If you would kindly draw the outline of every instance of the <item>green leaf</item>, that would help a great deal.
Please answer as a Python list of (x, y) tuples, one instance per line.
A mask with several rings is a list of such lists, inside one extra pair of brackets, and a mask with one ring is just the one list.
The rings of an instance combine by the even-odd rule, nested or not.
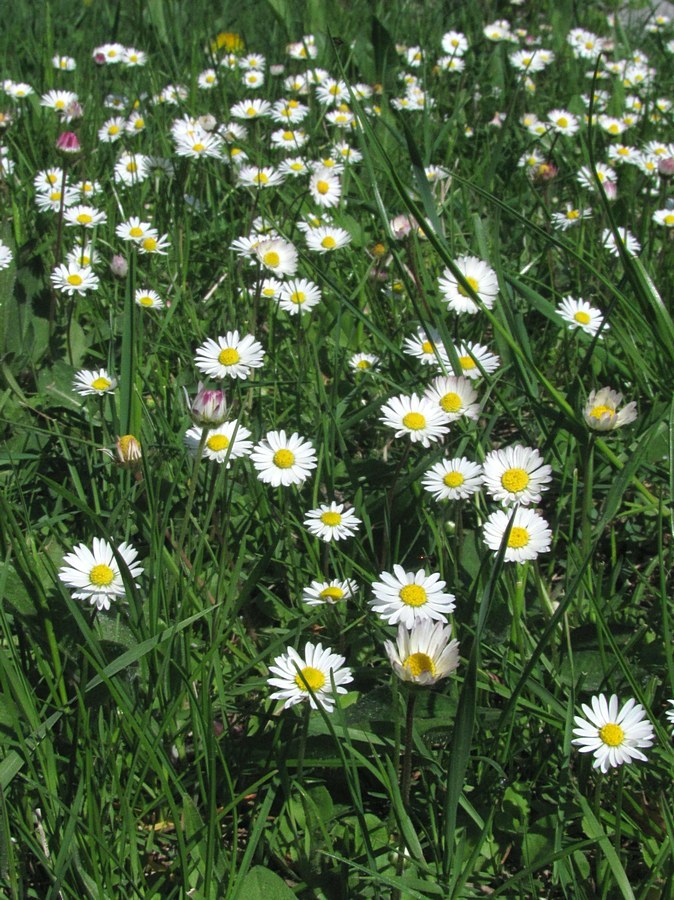
[(576, 788), (576, 794), (583, 813), (582, 825), (585, 833), (589, 838), (598, 843), (611, 869), (617, 886), (625, 900), (635, 900), (635, 896), (624, 869), (616, 852), (601, 824), (597, 819), (584, 796)]
[(294, 900), (296, 895), (280, 877), (269, 869), (262, 866), (255, 866), (248, 872), (243, 881), (238, 896), (238, 900), (282, 900), (286, 898)]

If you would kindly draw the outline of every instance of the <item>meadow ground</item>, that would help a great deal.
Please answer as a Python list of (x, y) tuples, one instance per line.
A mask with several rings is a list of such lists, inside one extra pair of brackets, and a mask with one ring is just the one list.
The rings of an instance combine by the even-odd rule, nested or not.
[(7, 898), (516, 898), (666, 898), (674, 895), (672, 560), (674, 460), (674, 334), (672, 278), (674, 222), (673, 23), (643, 5), (627, 19), (608, 3), (292, 2), (88, 2), (14, 3), (0, 36), (0, 890)]

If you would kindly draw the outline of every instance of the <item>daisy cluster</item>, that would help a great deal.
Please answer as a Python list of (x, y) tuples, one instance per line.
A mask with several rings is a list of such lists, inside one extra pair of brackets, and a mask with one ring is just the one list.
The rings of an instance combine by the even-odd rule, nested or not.
[[(301, 594), (302, 610), (340, 614), (340, 608), (355, 604), (376, 630), (397, 677), (427, 687), (456, 671), (460, 646), (452, 637), (457, 596), (450, 592), (437, 552), (427, 566), (407, 566), (407, 547), (395, 547), (374, 575), (354, 577), (344, 546), (388, 540), (369, 525), (375, 504), (353, 477), (348, 489), (324, 478), (325, 458), (352, 450), (330, 446), (313, 418), (351, 416), (370, 431), (363, 443), (384, 464), (389, 453), (419, 474), (406, 483), (430, 515), (471, 522), (486, 549), (515, 565), (533, 563), (551, 548), (554, 534), (545, 511), (546, 494), (559, 495), (549, 447), (514, 432), (497, 394), (512, 372), (510, 345), (496, 334), (514, 307), (512, 281), (519, 273), (486, 240), (465, 229), (450, 241), (405, 211), (375, 218), (364, 148), (379, 120), (399, 113), (417, 126), (424, 116), (447, 117), (452, 86), (502, 43), (512, 88), (526, 97), (527, 109), (509, 118), (475, 94), (476, 120), (456, 119), (461, 146), (508, 127), (516, 150), (513, 172), (537, 197), (536, 225), (567, 240), (587, 234), (625, 266), (642, 251), (643, 223), (609, 221), (602, 210), (631, 190), (658, 204), (647, 223), (659, 241), (674, 225), (674, 208), (667, 196), (674, 165), (669, 98), (658, 96), (656, 73), (641, 49), (621, 57), (611, 39), (577, 28), (570, 31), (561, 50), (548, 49), (549, 31), (533, 34), (502, 18), (472, 36), (450, 29), (431, 47), (398, 44), (394, 91), (321, 67), (316, 37), (305, 34), (273, 62), (231, 37), (209, 43), (193, 84), (167, 83), (151, 94), (132, 90), (134, 70), (149, 63), (145, 51), (112, 42), (93, 48), (87, 61), (57, 54), (52, 63), (60, 79), (75, 78), (88, 64), (92, 78), (114, 65), (128, 93), (105, 93), (96, 104), (66, 86), (45, 90), (7, 78), (0, 83), (12, 120), (3, 135), (19, 131), (31, 94), (46, 126), (60, 132), (51, 160), (30, 175), (30, 212), (56, 239), (49, 281), (60, 325), (98, 303), (112, 323), (120, 281), (125, 278), (136, 319), (158, 341), (156, 354), (172, 366), (170, 317), (183, 317), (195, 334), (190, 352), (177, 351), (181, 380), (199, 384), (189, 402), (190, 424), (176, 441), (195, 485), (201, 466), (267, 493), (277, 505), (282, 526), (328, 561)], [(329, 713), (354, 678), (345, 656), (311, 640), (276, 657), (270, 667), (271, 698), (288, 707), (304, 701)], [(346, 348), (336, 369), (325, 363), (315, 382), (339, 404), (294, 418), (272, 398), (268, 380), (285, 370), (273, 350), (273, 334), (292, 335), (292, 352), (301, 360), (315, 322), (332, 331), (330, 350)], [(97, 538), (67, 554), (59, 576), (77, 598), (106, 612), (143, 573), (133, 547)], [(577, 745), (602, 769), (640, 758), (653, 739), (642, 709), (633, 699), (622, 709), (602, 695), (576, 719)], [(615, 348), (607, 303), (547, 287), (547, 319), (586, 343)], [(73, 390), (103, 416), (137, 386), (120, 383), (121, 355), (112, 341), (108, 352), (73, 374)], [(202, 283), (203, 270), (192, 270), (183, 219), (202, 225), (233, 211), (235, 224), (214, 283)], [(635, 421), (637, 408), (612, 387), (597, 385), (576, 408), (574, 426), (607, 433)], [(452, 162), (427, 159), (422, 172), (399, 172), (411, 198), (426, 190), (446, 220), (453, 180)], [(562, 63), (586, 79), (588, 94), (550, 99), (551, 71)], [(14, 143), (0, 146), (3, 180), (19, 194), (22, 161)], [(111, 458), (137, 472), (144, 461), (139, 441), (124, 434)], [(0, 270), (16, 264), (14, 247), (0, 240)], [(299, 500), (302, 516), (282, 520), (288, 494)], [(602, 153), (586, 163), (582, 143), (598, 138)], [(430, 236), (451, 247), (437, 263)], [(384, 491), (388, 515), (397, 484)], [(301, 494), (316, 477), (312, 502)], [(176, 201), (181, 215), (171, 216), (168, 197)], [(355, 308), (354, 325), (341, 326)]]

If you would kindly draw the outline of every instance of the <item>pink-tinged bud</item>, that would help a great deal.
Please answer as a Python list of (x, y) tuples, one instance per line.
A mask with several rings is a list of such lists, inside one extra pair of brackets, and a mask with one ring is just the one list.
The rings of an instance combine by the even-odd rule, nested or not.
[(536, 180), (544, 181), (545, 182), (553, 180), (558, 175), (558, 168), (553, 164), (548, 162), (544, 162), (536, 166), (533, 175)]
[(273, 76), (277, 76), (282, 75), (285, 69), (284, 65), (280, 64), (274, 64), (270, 66), (270, 74)]
[(664, 178), (668, 178), (674, 176), (674, 157), (661, 158), (658, 164), (658, 170), (660, 175)]
[(58, 136), (56, 143), (56, 149), (65, 154), (69, 155), (73, 155), (81, 152), (81, 146), (78, 138), (76, 134), (72, 132), (64, 132)]
[(100, 52), (96, 52), (93, 56), (94, 62), (98, 65), (106, 65), (106, 58), (104, 53)]
[(614, 182), (609, 180), (605, 180), (602, 185), (605, 193), (608, 200), (615, 200), (617, 197), (617, 184)]
[(71, 121), (75, 119), (82, 118), (83, 114), (83, 109), (81, 105), (78, 101), (74, 100), (64, 109), (64, 117), (66, 121)]
[(199, 382), (197, 395), (191, 405), (190, 414), (195, 424), (202, 426), (216, 426), (221, 424), (226, 420), (227, 410), (227, 403), (224, 391), (217, 389), (207, 389)]
[(110, 260), (110, 269), (113, 275), (119, 278), (125, 278), (128, 272), (128, 263), (125, 257), (116, 253)]
[(389, 226), (394, 237), (398, 240), (402, 240), (407, 237), (416, 226), (416, 222), (413, 218), (403, 214), (400, 214), (392, 219), (389, 224)]

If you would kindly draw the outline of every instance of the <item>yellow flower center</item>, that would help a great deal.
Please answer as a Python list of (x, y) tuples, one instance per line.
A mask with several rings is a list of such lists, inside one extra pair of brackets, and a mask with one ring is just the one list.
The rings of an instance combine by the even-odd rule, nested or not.
[(599, 730), (599, 736), (603, 743), (611, 747), (616, 747), (622, 745), (624, 738), (624, 731), (619, 725), (612, 723), (608, 723)]
[(455, 471), (451, 471), (446, 474), (443, 478), (444, 485), (450, 488), (456, 488), (460, 486), (464, 483), (465, 479), (461, 472)]
[(138, 130), (142, 129), (144, 126), (144, 119), (140, 118), (137, 118), (134, 122), (134, 128)]
[(344, 595), (344, 591), (340, 588), (336, 586), (331, 586), (324, 589), (320, 594), (321, 599), (324, 599), (328, 601), (333, 602), (340, 600)]
[(280, 257), (278, 253), (274, 251), (269, 251), (263, 255), (263, 263), (268, 266), (273, 268), (277, 267), (280, 263)]
[(367, 369), (371, 367), (371, 364), (369, 360), (365, 359), (362, 359), (357, 362), (356, 367), (360, 369)]
[(129, 161), (126, 166), (126, 170), (130, 173), (135, 173), (137, 170), (137, 164), (133, 161)]
[(264, 184), (268, 183), (269, 179), (266, 173), (262, 172), (258, 172), (252, 179), (258, 184)]
[(459, 356), (459, 362), (463, 370), (469, 370), (475, 368), (476, 364), (473, 359), (469, 356)]
[(113, 136), (118, 133), (119, 133), (120, 129), (119, 125), (114, 124), (108, 127), (108, 134)]
[(204, 144), (202, 143), (197, 143), (193, 145), (193, 151), (197, 153), (201, 153), (202, 152), (206, 149)]
[(65, 103), (62, 99), (58, 99), (53, 106), (57, 109), (62, 109), (65, 107)]
[(432, 342), (427, 340), (422, 343), (421, 349), (423, 353), (428, 354), (434, 354), (435, 348)]
[(61, 192), (59, 191), (55, 191), (50, 193), (50, 200), (53, 202), (59, 201), (61, 198)]
[(230, 441), (224, 434), (215, 434), (208, 438), (207, 442), (207, 448), (215, 452), (219, 452), (228, 449)]
[(77, 216), (77, 223), (84, 225), (89, 224), (93, 221), (92, 216), (86, 213), (82, 213)]
[(591, 317), (587, 312), (583, 311), (578, 311), (573, 315), (574, 320), (582, 325), (586, 325), (590, 323)]
[(516, 526), (511, 529), (507, 545), (509, 548), (516, 549), (520, 549), (527, 546), (530, 539), (528, 529)]
[(324, 195), (328, 193), (330, 187), (328, 182), (321, 180), (317, 182), (316, 187), (317, 191), (322, 195)]
[(239, 352), (234, 348), (226, 348), (221, 350), (218, 356), (218, 362), (224, 366), (232, 366), (239, 362), (240, 358)]
[(111, 584), (114, 578), (114, 573), (112, 569), (105, 564), (96, 564), (91, 570), (89, 576), (90, 583), (99, 587), (107, 586)]
[(433, 677), (435, 674), (435, 666), (431, 658), (426, 654), (422, 652), (417, 652), (407, 657), (403, 664), (404, 668), (408, 670), (415, 679), (425, 673), (429, 673)]
[(294, 138), (294, 133), (291, 131), (285, 130), (282, 135), (283, 140), (288, 141), (292, 141)]
[(321, 522), (325, 525), (329, 527), (334, 527), (340, 524), (342, 520), (342, 516), (338, 513), (333, 511), (328, 511), (323, 513), (320, 517)]
[(300, 690), (307, 693), (310, 688), (314, 692), (318, 691), (325, 685), (326, 681), (325, 675), (319, 670), (310, 666), (305, 666), (295, 677), (295, 682)]
[(593, 407), (589, 414), (593, 418), (600, 419), (603, 415), (608, 414), (612, 419), (615, 415), (615, 409), (605, 405), (598, 405)]
[(463, 404), (460, 395), (454, 392), (447, 392), (440, 400), (440, 405), (443, 410), (448, 413), (455, 413), (461, 411)]
[(67, 278), (68, 283), (74, 286), (79, 286), (84, 282), (81, 276), (77, 274), (70, 274)]
[(580, 214), (579, 210), (575, 209), (571, 210), (569, 210), (566, 214), (566, 218), (569, 220), (575, 220), (579, 218)]
[(290, 164), (290, 168), (294, 171), (298, 172), (303, 170), (305, 165), (301, 162), (294, 162)]
[(428, 599), (427, 594), (423, 586), (415, 584), (407, 584), (400, 589), (399, 596), (402, 602), (411, 607), (419, 607), (425, 604)]
[(301, 291), (295, 291), (289, 298), (291, 302), (297, 305), (301, 305), (305, 302), (307, 298), (305, 293)]
[[(478, 283), (476, 279), (470, 276), (465, 276), (465, 279), (475, 293), (479, 292), (478, 291)], [(469, 294), (464, 287), (460, 283), (457, 286), (458, 291), (461, 295), (465, 297), (469, 297)]]
[(336, 246), (336, 242), (335, 238), (330, 235), (327, 235), (322, 239), (321, 244), (325, 249), (332, 249)]
[(91, 384), (92, 388), (98, 391), (105, 391), (111, 386), (111, 382), (107, 378), (103, 377), (97, 377)]
[(249, 117), (252, 117), (256, 115), (256, 110), (255, 108), (251, 106), (252, 107), (247, 108), (246, 113)]
[(295, 456), (289, 449), (280, 449), (274, 453), (273, 462), (275, 466), (281, 469), (286, 469), (291, 467), (295, 461)]
[(55, 184), (57, 180), (57, 176), (54, 174), (48, 174), (47, 176), (47, 180), (50, 184), (54, 185)]
[(426, 419), (423, 414), (416, 412), (409, 412), (402, 418), (402, 424), (407, 428), (413, 431), (418, 431), (424, 429), (426, 426)]
[(144, 295), (139, 298), (139, 304), (146, 307), (149, 307), (153, 305), (154, 301), (152, 297), (148, 295)]
[(569, 120), (565, 117), (561, 117), (559, 118), (558, 118), (556, 123), (559, 127), (563, 128), (567, 128), (569, 124)]
[(664, 221), (665, 225), (670, 226), (674, 226), (674, 214), (670, 213), (671, 214), (667, 214), (664, 218)]
[(157, 249), (158, 243), (156, 239), (151, 237), (149, 237), (142, 241), (142, 245), (145, 250), (151, 252), (155, 251)]
[(138, 238), (142, 237), (143, 233), (142, 229), (134, 225), (129, 232), (129, 236), (133, 238)]
[(523, 468), (510, 468), (504, 472), (501, 478), (501, 484), (509, 493), (516, 493), (525, 489), (528, 484), (530, 479), (528, 474)]

